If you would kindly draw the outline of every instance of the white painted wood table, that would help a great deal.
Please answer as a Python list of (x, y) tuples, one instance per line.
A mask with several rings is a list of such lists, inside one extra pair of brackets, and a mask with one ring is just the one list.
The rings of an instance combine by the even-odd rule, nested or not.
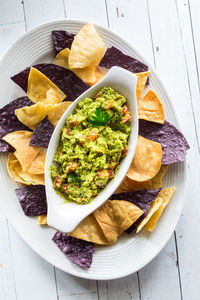
[(21, 35), (27, 30), (45, 21), (62, 18), (80, 18), (95, 22), (110, 28), (125, 37), (154, 65), (164, 81), (174, 102), (183, 131), (187, 138), (191, 147), (187, 162), (190, 175), (184, 209), (176, 230), (164, 249), (153, 261), (137, 273), (119, 280), (109, 281), (92, 281), (76, 278), (61, 271), (46, 262), (30, 249), (18, 235), (8, 222), (5, 216), (0, 213), (0, 300), (37, 300), (96, 299), (120, 299), (185, 300), (200, 300), (200, 232), (199, 228), (200, 216), (200, 186), (199, 182), (200, 160), (200, 56), (200, 0), (23, 0), (0, 0), (0, 55)]

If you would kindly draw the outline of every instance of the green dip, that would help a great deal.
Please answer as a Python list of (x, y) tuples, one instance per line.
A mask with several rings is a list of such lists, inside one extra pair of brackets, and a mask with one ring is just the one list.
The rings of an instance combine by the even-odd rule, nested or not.
[(118, 170), (118, 165), (122, 157), (126, 156), (128, 148), (127, 143), (130, 132), (130, 122), (131, 116), (126, 105), (127, 99), (109, 87), (105, 87), (92, 98), (87, 98), (80, 101), (73, 113), (69, 115), (62, 130), (58, 148), (55, 154), (50, 168), (50, 172), (54, 189), (65, 198), (67, 202), (74, 202), (78, 204), (88, 204), (106, 187), (110, 180), (114, 177)]

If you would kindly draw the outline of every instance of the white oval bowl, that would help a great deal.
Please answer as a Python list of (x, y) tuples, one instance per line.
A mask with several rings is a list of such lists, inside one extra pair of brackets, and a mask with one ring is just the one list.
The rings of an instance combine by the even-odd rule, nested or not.
[[(162, 249), (172, 234), (179, 219), (183, 205), (185, 195), (186, 179), (186, 163), (176, 164), (170, 166), (164, 178), (164, 186), (176, 185), (177, 190), (172, 200), (166, 209), (154, 232), (150, 234), (144, 231), (137, 235), (124, 233), (115, 245), (102, 247), (96, 247), (91, 268), (86, 271), (71, 263), (51, 240), (55, 230), (38, 226), (37, 219), (25, 216), (19, 204), (16, 196), (14, 190), (18, 185), (11, 179), (7, 171), (7, 154), (0, 154), (0, 187), (1, 191), (0, 206), (15, 229), (28, 244), (41, 256), (49, 262), (62, 270), (79, 277), (91, 279), (106, 280), (119, 278), (130, 274), (137, 271), (151, 261)], [(52, 62), (53, 58), (53, 50), (51, 38), (51, 30), (67, 30), (75, 33), (87, 22), (78, 20), (57, 20), (41, 25), (23, 35), (20, 39), (19, 38), (6, 53), (0, 63), (0, 75), (1, 107), (12, 100), (24, 95), (21, 89), (14, 84), (10, 79), (11, 76), (27, 67), (37, 63), (48, 62)], [(104, 42), (107, 47), (114, 46), (127, 54), (132, 56), (146, 63), (151, 71), (149, 87), (155, 90), (162, 101), (164, 106), (166, 119), (179, 128), (178, 121), (173, 104), (161, 80), (156, 73), (154, 69), (135, 48), (119, 35), (99, 25), (95, 25)]]
[[(119, 67), (112, 67), (102, 80), (87, 90), (75, 100), (65, 112), (59, 121), (54, 131), (49, 144), (46, 157), (45, 168), (45, 186), (47, 198), (48, 208), (47, 221), (48, 225), (53, 227), (58, 230), (68, 233), (73, 231), (78, 224), (107, 200), (114, 192), (120, 184), (128, 171), (134, 155), (137, 143), (138, 135), (138, 118), (137, 109), (136, 92), (137, 76), (134, 74), (126, 70)], [(78, 205), (72, 202), (64, 203), (64, 199), (57, 194), (53, 187), (49, 169), (58, 146), (60, 138), (60, 134), (68, 116), (73, 112), (80, 100), (92, 97), (105, 86), (108, 86), (112, 88), (122, 95), (126, 97), (128, 106), (132, 116), (130, 124), (131, 130), (128, 142), (128, 152), (125, 158), (122, 159), (120, 163), (120, 168), (117, 174), (93, 201), (86, 205)]]

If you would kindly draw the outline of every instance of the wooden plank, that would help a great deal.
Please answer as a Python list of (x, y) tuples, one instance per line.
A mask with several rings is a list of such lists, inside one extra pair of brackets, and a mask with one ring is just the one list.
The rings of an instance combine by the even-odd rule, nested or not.
[(20, 0), (7, 0), (5, 1), (1, 1), (0, 7), (0, 25), (3, 24), (11, 23), (20, 22), (24, 21), (24, 17), (22, 1)]
[(96, 293), (97, 291), (97, 289), (96, 282), (94, 281), (78, 278), (64, 272), (58, 269), (56, 269), (56, 275), (57, 285), (58, 295), (61, 296), (65, 295), (82, 294)]
[(88, 293), (84, 294), (74, 294), (62, 296), (59, 297), (59, 300), (97, 300), (98, 298), (96, 293)]
[(105, 6), (105, 2), (101, 0), (89, 0), (85, 1), (79, 0), (73, 1), (75, 0), (65, 0), (66, 17), (69, 18), (74, 18), (81, 19), (100, 24), (100, 25), (107, 26), (107, 18)]
[(161, 300), (175, 299), (177, 300), (181, 299), (181, 294), (179, 286), (178, 274), (176, 250), (174, 236), (172, 236), (169, 242), (159, 255), (151, 262), (139, 272), (139, 277), (141, 292), (141, 296), (142, 300), (152, 299), (157, 300), (163, 299)]
[(12, 300), (16, 299), (15, 280), (13, 270), (13, 261), (10, 246), (10, 241), (9, 236), (8, 225), (6, 217), (0, 212), (0, 265), (0, 299), (5, 300)]
[(6, 51), (11, 44), (25, 32), (25, 23), (23, 22), (19, 22), (21, 23), (10, 24), (4, 25), (0, 25), (0, 42), (1, 40), (0, 47), (0, 56)]
[(9, 228), (13, 259), (13, 263), (16, 285), (17, 299), (24, 300), (46, 299), (51, 300), (57, 300), (57, 295), (54, 274), (54, 267), (48, 263), (34, 252), (18, 235), (10, 225)]
[(63, 0), (55, 0), (47, 0), (49, 1), (43, 0), (24, 0), (24, 6), (25, 14), (27, 29), (30, 29), (37, 25), (41, 24), (41, 23), (56, 19), (64, 18), (65, 16), (64, 9)]

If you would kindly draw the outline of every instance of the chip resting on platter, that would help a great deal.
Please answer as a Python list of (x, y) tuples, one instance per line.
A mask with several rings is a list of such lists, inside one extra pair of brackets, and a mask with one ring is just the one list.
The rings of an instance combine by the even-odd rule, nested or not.
[(74, 39), (74, 37), (75, 35), (69, 32), (62, 30), (53, 30), (52, 33), (52, 38), (53, 44), (55, 55), (56, 55), (61, 51), (66, 48), (71, 48), (71, 45)]

